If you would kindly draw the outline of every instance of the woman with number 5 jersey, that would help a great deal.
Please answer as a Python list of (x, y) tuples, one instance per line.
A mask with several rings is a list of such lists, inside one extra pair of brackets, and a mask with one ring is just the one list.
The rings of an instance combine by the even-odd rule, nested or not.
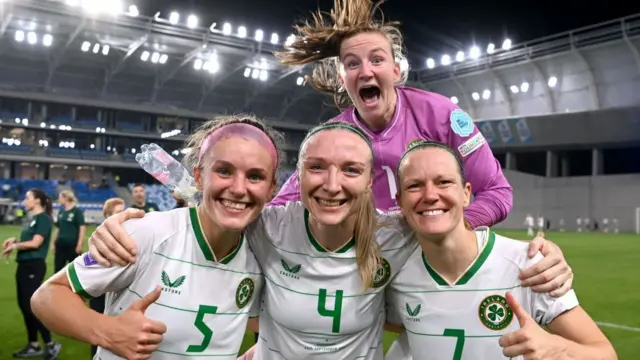
[[(259, 216), (275, 187), (279, 147), (282, 142), (282, 135), (271, 130), (259, 120), (246, 116), (221, 116), (206, 123), (188, 139), (187, 148), (191, 150), (184, 160), (194, 168), (195, 187), (202, 192), (203, 201), (195, 207), (181, 208), (165, 212), (151, 212), (148, 216), (125, 223), (122, 230), (137, 246), (137, 261), (126, 266), (110, 267), (101, 265), (87, 252), (46, 282), (31, 299), (35, 315), (56, 332), (99, 347), (95, 358), (104, 360), (125, 359), (150, 359), (165, 360), (178, 358), (236, 360), (250, 318), (259, 314), (264, 279), (260, 267), (243, 234), (244, 229)], [(100, 296), (107, 293), (104, 315), (86, 307), (82, 299)]]
[[(395, 270), (401, 268), (417, 246), (413, 238), (413, 232), (400, 216), (376, 214), (371, 195), (373, 155), (368, 137), (355, 126), (340, 122), (331, 122), (311, 130), (301, 145), (298, 164), (301, 182), (302, 202), (293, 202), (283, 206), (266, 207), (256, 221), (246, 229), (245, 235), (262, 269), (265, 279), (262, 308), (259, 321), (260, 338), (256, 347), (242, 357), (249, 359), (254, 355), (258, 360), (303, 359), (348, 359), (381, 360), (383, 356), (382, 336), (386, 315), (384, 309), (384, 290)], [(135, 213), (126, 212), (109, 219), (95, 231), (89, 242), (91, 254), (101, 263), (127, 263), (133, 261), (136, 244), (122, 232), (120, 224)]]

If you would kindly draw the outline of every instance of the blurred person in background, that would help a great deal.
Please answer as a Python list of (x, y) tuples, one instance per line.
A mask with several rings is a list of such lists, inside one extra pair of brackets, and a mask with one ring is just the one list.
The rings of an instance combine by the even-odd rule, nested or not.
[[(41, 189), (30, 189), (26, 194), (23, 204), (32, 219), (24, 226), (19, 239), (14, 237), (7, 239), (3, 242), (3, 255), (9, 256), (13, 251), (17, 251), (16, 259), (17, 263), (16, 279), (18, 303), (23, 316), (28, 336), (28, 344), (22, 349), (17, 351), (12, 355), (16, 358), (23, 358), (41, 356), (48, 360), (55, 359), (61, 350), (61, 344), (52, 340), (51, 333), (33, 314), (30, 304), (31, 297), (42, 283), (46, 273), (46, 259), (50, 244), (53, 226), (52, 211), (52, 201)], [(38, 341), (38, 331), (46, 345), (44, 351)]]
[(84, 211), (77, 207), (77, 199), (72, 191), (68, 190), (64, 190), (59, 195), (58, 201), (61, 206), (56, 218), (55, 223), (56, 228), (54, 231), (52, 249), (54, 256), (54, 266), (55, 272), (59, 271), (68, 263), (72, 262), (76, 257), (82, 253), (86, 227), (84, 215)]
[[(103, 210), (103, 214), (105, 218), (107, 218), (112, 215), (119, 213), (125, 210), (125, 201), (120, 198), (110, 198), (104, 203)], [(104, 313), (105, 303), (105, 294), (94, 298), (91, 298), (89, 302), (90, 308), (99, 313)], [(94, 357), (97, 351), (97, 346), (93, 345), (91, 347), (91, 357)]]
[(129, 207), (136, 209), (143, 210), (148, 213), (149, 212), (158, 211), (159, 209), (158, 205), (152, 202), (146, 201), (146, 185), (139, 183), (134, 185), (132, 192), (132, 196), (133, 204)]
[[(173, 197), (176, 202), (176, 204), (174, 208), (178, 208), (187, 207), (188, 205), (188, 203), (183, 199), (182, 198), (178, 192), (174, 191), (173, 193)], [(105, 218), (107, 217), (106, 215)]]

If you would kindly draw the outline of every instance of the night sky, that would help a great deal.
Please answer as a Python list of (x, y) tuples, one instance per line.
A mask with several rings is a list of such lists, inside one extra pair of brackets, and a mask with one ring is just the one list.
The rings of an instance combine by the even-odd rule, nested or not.
[[(467, 50), (475, 43), (484, 50), (490, 41), (499, 46), (505, 37), (509, 37), (514, 44), (626, 16), (640, 13), (640, 2), (625, 0), (614, 0), (606, 2), (606, 8), (594, 1), (592, 6), (573, 0), (539, 1), (493, 1), (490, 5), (480, 0), (462, 0), (437, 2), (425, 0), (388, 0), (381, 6), (387, 20), (400, 21), (410, 59), (415, 60), (430, 57), (438, 58), (445, 52), (454, 53), (458, 50)], [(170, 11), (177, 11), (185, 15), (192, 12), (199, 16), (202, 25), (217, 21), (220, 27), (223, 22), (230, 22), (233, 26), (245, 25), (251, 35), (256, 28), (262, 28), (267, 35), (274, 31), (283, 34), (290, 34), (292, 24), (318, 7), (328, 11), (333, 5), (333, 0), (133, 0), (144, 14), (151, 15), (161, 10), (165, 19)]]

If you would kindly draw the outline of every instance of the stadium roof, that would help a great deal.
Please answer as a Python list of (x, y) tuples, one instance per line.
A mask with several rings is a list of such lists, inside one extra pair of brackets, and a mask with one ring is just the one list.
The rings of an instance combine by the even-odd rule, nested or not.
[[(0, 74), (0, 84), (3, 89), (60, 94), (130, 103), (170, 106), (202, 112), (249, 111), (268, 117), (314, 124), (331, 116), (335, 111), (333, 107), (323, 106), (331, 100), (302, 85), (301, 77), (309, 71), (304, 68), (288, 68), (279, 66), (271, 54), (285, 43), (289, 34), (265, 29), (252, 28), (250, 24), (234, 23), (193, 13), (173, 11), (167, 1), (149, 1), (138, 6), (115, 0), (106, 1), (92, 0), (0, 0), (1, 11), (0, 25), (0, 59), (3, 64)], [(449, 40), (439, 47), (451, 52), (436, 54), (432, 48), (418, 48), (412, 62), (412, 85), (422, 87), (425, 82), (449, 76), (451, 72), (469, 72), (533, 56), (533, 49), (540, 49), (541, 53), (554, 51), (554, 44), (574, 44), (566, 39), (574, 33), (565, 33), (537, 41), (517, 44), (504, 38), (494, 44), (474, 42), (466, 50)], [(238, 0), (204, 7), (210, 11), (218, 6), (241, 8), (250, 0)], [(415, 38), (423, 27), (411, 19), (407, 39)], [(263, 2), (247, 12), (274, 13)], [(311, 11), (316, 7), (307, 0), (298, 0), (299, 5)], [(385, 5), (385, 13), (394, 14), (395, 2)], [(289, 28), (294, 19), (290, 19), (281, 29)], [(403, 0), (403, 10), (405, 14), (408, 7)], [(433, 32), (423, 32), (433, 39)], [(280, 10), (286, 5), (273, 5)], [(410, 51), (412, 42), (406, 44)], [(288, 0), (283, 4), (293, 4)]]

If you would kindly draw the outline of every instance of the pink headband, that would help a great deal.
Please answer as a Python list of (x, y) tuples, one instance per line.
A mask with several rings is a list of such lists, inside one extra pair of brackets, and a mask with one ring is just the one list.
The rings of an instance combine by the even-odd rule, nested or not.
[(203, 156), (211, 146), (212, 146), (219, 140), (231, 138), (241, 138), (255, 141), (267, 151), (273, 160), (273, 166), (276, 170), (278, 161), (276, 149), (272, 141), (267, 134), (255, 126), (244, 123), (233, 123), (222, 127), (215, 130), (205, 138), (201, 146), (199, 154), (199, 161), (201, 161)]

